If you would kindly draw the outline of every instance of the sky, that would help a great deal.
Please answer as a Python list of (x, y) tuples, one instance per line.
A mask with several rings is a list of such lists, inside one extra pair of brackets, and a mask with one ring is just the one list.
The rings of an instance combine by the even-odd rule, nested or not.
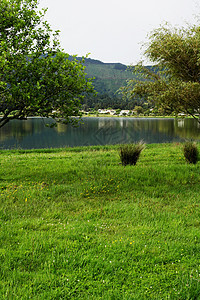
[(103, 62), (119, 62), (127, 65), (134, 64), (143, 59), (141, 45), (148, 41), (147, 35), (153, 30), (168, 21), (172, 26), (183, 27), (187, 27), (187, 23), (196, 25), (198, 17), (200, 17), (200, 0), (104, 0), (40, 0), (39, 8), (48, 8), (45, 19), (50, 23), (52, 30), (60, 30), (60, 39), (62, 48), (71, 55), (84, 56), (90, 52), (89, 58), (100, 60)]

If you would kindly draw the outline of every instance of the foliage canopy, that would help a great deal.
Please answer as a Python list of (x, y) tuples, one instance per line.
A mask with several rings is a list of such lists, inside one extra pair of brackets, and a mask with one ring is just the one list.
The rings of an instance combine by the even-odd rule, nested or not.
[(65, 122), (74, 122), (73, 116), (81, 116), (79, 111), (81, 101), (84, 95), (92, 91), (92, 87), (91, 80), (85, 77), (85, 67), (83, 66), (84, 58), (79, 62), (75, 57), (69, 60), (69, 56), (61, 49), (59, 41), (59, 31), (53, 32), (48, 24), (44, 19), (46, 9), (38, 11), (38, 0), (1, 0), (0, 5), (0, 88), (0, 113), (2, 117), (0, 120), (0, 128), (12, 119), (25, 119), (29, 116), (37, 115), (44, 117), (51, 117), (57, 120), (65, 120)]
[(138, 96), (152, 102), (166, 111), (171, 112), (188, 114), (199, 120), (197, 115), (200, 111), (200, 26), (195, 25), (193, 26), (190, 25), (186, 28), (180, 28), (172, 27), (168, 24), (166, 24), (152, 32), (149, 36), (149, 41), (146, 45), (145, 56), (149, 61), (153, 62), (153, 67), (147, 67), (141, 62), (134, 68), (134, 72), (138, 75), (138, 79), (128, 80), (126, 87), (121, 87), (120, 91), (122, 94), (130, 99)]

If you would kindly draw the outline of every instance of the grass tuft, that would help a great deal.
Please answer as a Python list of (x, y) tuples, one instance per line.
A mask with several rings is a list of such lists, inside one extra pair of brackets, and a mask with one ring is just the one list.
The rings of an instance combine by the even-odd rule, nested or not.
[(142, 142), (138, 142), (140, 143), (127, 144), (121, 145), (120, 149), (120, 153), (119, 153), (122, 165), (124, 166), (129, 165), (136, 165), (137, 162), (139, 158), (141, 153), (145, 147), (144, 143)]
[(184, 156), (187, 162), (191, 164), (196, 164), (198, 160), (198, 149), (196, 143), (192, 142), (186, 142), (183, 147), (183, 150)]

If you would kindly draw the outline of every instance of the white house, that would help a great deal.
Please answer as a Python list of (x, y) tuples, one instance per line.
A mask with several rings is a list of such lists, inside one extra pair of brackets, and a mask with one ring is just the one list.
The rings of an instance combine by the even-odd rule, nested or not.
[(102, 109), (98, 109), (98, 113), (101, 114), (108, 114), (113, 115), (117, 112), (114, 110), (110, 110)]
[(120, 115), (119, 113), (120, 116), (127, 115), (130, 113), (130, 110), (121, 110)]

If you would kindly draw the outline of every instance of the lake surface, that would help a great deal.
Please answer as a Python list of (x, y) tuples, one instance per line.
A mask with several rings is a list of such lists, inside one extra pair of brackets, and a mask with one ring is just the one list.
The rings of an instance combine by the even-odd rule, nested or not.
[(54, 121), (48, 119), (36, 118), (30, 118), (26, 121), (13, 120), (0, 129), (0, 149), (11, 149), (15, 148), (28, 149), (70, 147), (92, 145), (116, 144), (130, 142), (136, 142), (142, 140), (146, 143), (182, 142), (189, 139), (200, 141), (200, 126), (194, 119), (173, 119), (139, 118), (117, 117), (95, 118), (90, 117), (88, 118), (83, 118), (83, 124), (80, 124), (79, 127), (75, 128), (70, 125), (57, 124), (59, 125), (54, 128), (47, 127), (46, 124), (50, 124)]

